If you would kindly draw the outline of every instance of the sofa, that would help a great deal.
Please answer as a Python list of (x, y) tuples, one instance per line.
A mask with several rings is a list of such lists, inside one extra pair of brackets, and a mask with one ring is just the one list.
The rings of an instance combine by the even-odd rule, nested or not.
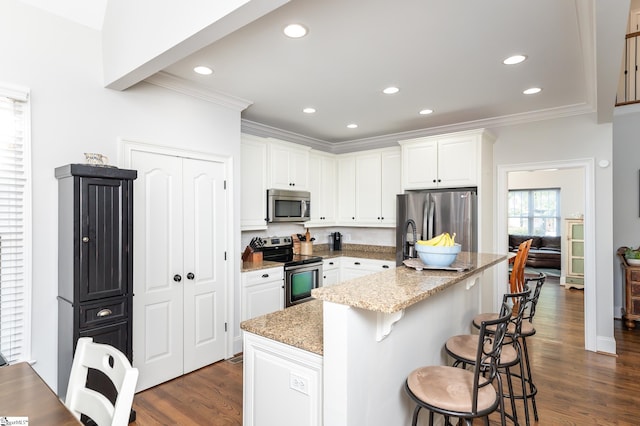
[(561, 269), (561, 243), (560, 236), (543, 236), (521, 235), (513, 235), (509, 234), (509, 250), (512, 252), (517, 252), (519, 244), (528, 239), (533, 239), (527, 260), (526, 265), (533, 268), (546, 268)]

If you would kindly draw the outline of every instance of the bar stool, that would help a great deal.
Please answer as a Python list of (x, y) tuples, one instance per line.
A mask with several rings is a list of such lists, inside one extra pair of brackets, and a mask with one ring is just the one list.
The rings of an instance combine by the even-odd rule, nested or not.
[[(487, 416), (500, 407), (502, 425), (506, 424), (504, 414), (501, 378), (497, 368), (512, 310), (507, 304), (503, 304), (497, 319), (486, 321), (480, 325), (480, 332), (477, 337), (477, 349), (474, 361), (474, 371), (448, 366), (427, 366), (418, 368), (409, 374), (405, 382), (405, 390), (417, 405), (413, 413), (412, 426), (416, 426), (421, 408), (429, 410), (429, 425), (433, 425), (434, 413), (442, 414), (445, 418), (445, 425), (450, 425), (449, 417), (464, 419), (466, 426), (471, 426), (474, 418), (485, 417), (485, 424), (489, 425)], [(498, 383), (496, 387), (492, 386), (495, 379)]]
[[(519, 339), (521, 343), (523, 355), (523, 362), (526, 375), (524, 379), (518, 375), (513, 375), (528, 385), (529, 390), (521, 395), (515, 395), (511, 398), (518, 399), (523, 399), (526, 419), (526, 424), (530, 425), (528, 401), (531, 400), (532, 407), (535, 421), (539, 421), (535, 397), (537, 393), (537, 388), (534, 383), (530, 363), (526, 338), (535, 335), (536, 331), (533, 322), (542, 287), (546, 279), (546, 275), (540, 272), (537, 276), (525, 278), (525, 286), (530, 287), (534, 282), (535, 284), (526, 303), (526, 307), (522, 319), (520, 335)], [(474, 327), (479, 328), (483, 322), (496, 318), (500, 315), (496, 313), (486, 313), (475, 316), (472, 322)]]
[[(504, 416), (510, 419), (517, 425), (518, 421), (512, 382), (511, 367), (518, 367), (519, 373), (512, 376), (521, 378), (521, 385), (522, 395), (526, 395), (526, 388), (522, 352), (520, 344), (520, 337), (522, 321), (530, 291), (528, 289), (519, 293), (508, 293), (503, 296), (503, 305), (512, 303), (511, 313), (501, 354), (498, 360), (497, 369), (506, 377), (508, 393), (502, 396), (509, 398), (511, 406), (511, 415), (504, 413)], [(472, 334), (454, 336), (448, 339), (445, 345), (446, 352), (454, 360), (453, 367), (462, 366), (463, 370), (468, 365), (474, 366), (478, 342), (477, 336)], [(492, 333), (493, 327), (488, 327), (488, 331)], [(516, 310), (515, 316), (513, 310)]]

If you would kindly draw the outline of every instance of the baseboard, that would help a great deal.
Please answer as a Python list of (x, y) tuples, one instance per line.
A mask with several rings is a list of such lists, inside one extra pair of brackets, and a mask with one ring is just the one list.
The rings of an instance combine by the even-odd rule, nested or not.
[(599, 352), (611, 354), (616, 355), (616, 343), (614, 338), (607, 337), (597, 336), (596, 343), (596, 351)]

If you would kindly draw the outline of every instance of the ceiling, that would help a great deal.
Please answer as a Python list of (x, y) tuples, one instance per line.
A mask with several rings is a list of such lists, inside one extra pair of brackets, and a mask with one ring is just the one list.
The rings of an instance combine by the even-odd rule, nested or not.
[[(293, 0), (283, 6), (164, 70), (168, 73), (212, 90), (246, 99), (252, 103), (242, 114), (243, 119), (332, 143), (504, 117), (519, 117), (543, 111), (562, 111), (588, 108), (594, 95), (587, 68), (589, 42), (581, 33), (589, 23), (581, 22), (580, 6), (589, 2), (548, 0), (483, 0), (405, 0), (398, 2), (383, 0)], [(281, 31), (288, 23), (301, 23), (309, 29), (308, 35), (300, 39), (289, 39)], [(526, 55), (528, 59), (520, 65), (503, 66), (502, 59), (517, 53)], [(209, 76), (194, 74), (193, 67), (205, 64), (215, 71)], [(533, 86), (542, 87), (542, 93), (525, 96), (523, 90)], [(384, 95), (381, 90), (388, 86), (396, 86), (401, 90), (395, 95)], [(419, 111), (426, 108), (434, 110), (431, 115), (418, 115)], [(316, 108), (316, 114), (302, 113), (304, 107)], [(357, 129), (346, 128), (348, 123), (357, 123)]]
[[(339, 146), (366, 144), (400, 134), (414, 136), (597, 111), (599, 121), (611, 119), (622, 48), (622, 31), (614, 30), (628, 10), (628, 2), (613, 3), (608, 0), (401, 0), (291, 0), (283, 6), (152, 75), (148, 79), (169, 75), (195, 91), (225, 95), (247, 101), (251, 105), (242, 112), (243, 128), (285, 134), (297, 142), (320, 145), (329, 150)], [(100, 30), (107, 0), (21, 0)], [(308, 35), (300, 39), (289, 39), (281, 31), (288, 23), (301, 23), (309, 29)], [(505, 66), (501, 61), (512, 54), (525, 54), (528, 60), (517, 65)], [(198, 65), (210, 66), (214, 72), (208, 76), (196, 75), (192, 69)], [(395, 85), (401, 90), (393, 95), (382, 95), (382, 88)], [(526, 96), (522, 90), (535, 86), (544, 89), (539, 94)], [(302, 113), (304, 107), (315, 107), (316, 114)], [(426, 108), (434, 110), (431, 115), (418, 115), (419, 111)], [(617, 18), (613, 11), (626, 8)], [(354, 129), (346, 128), (351, 122), (359, 126)]]

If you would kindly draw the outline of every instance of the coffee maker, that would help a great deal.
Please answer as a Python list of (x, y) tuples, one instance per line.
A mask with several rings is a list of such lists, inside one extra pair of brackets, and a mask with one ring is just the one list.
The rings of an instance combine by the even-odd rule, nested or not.
[(337, 232), (331, 233), (333, 245), (333, 250), (342, 250), (342, 237), (341, 233)]

